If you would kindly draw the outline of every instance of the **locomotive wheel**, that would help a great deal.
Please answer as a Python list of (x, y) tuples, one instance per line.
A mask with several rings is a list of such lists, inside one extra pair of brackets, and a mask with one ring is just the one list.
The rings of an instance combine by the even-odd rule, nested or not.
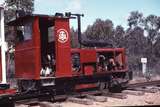
[(109, 92), (112, 92), (117, 93), (121, 92), (123, 88), (122, 87), (121, 82), (120, 84), (118, 80), (111, 80), (109, 83), (108, 88)]

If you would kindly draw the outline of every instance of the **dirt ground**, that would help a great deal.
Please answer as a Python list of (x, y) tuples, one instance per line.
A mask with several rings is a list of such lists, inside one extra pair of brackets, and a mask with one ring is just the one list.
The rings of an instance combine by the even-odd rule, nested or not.
[(156, 93), (144, 93), (146, 94), (142, 96), (128, 95), (127, 94), (127, 99), (123, 99), (111, 98), (109, 96), (106, 102), (93, 102), (93, 104), (91, 105), (86, 105), (78, 104), (70, 102), (64, 102), (59, 105), (62, 105), (62, 107), (101, 107), (116, 106), (135, 106), (142, 105), (140, 106), (149, 105), (160, 105), (160, 91)]

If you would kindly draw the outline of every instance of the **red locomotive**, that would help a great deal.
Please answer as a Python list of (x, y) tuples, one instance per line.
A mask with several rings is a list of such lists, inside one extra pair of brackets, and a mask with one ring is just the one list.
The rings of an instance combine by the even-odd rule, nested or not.
[[(82, 40), (81, 36), (80, 19), (82, 15), (76, 14), (66, 13), (65, 15), (61, 14), (56, 14), (55, 16), (41, 15), (26, 15), (9, 22), (8, 25), (16, 28), (16, 33), (15, 62), (15, 72), (16, 78), (18, 82), (18, 93), (29, 93), (33, 94), (38, 92), (39, 93), (47, 92), (50, 93), (50, 97), (61, 94), (66, 94), (70, 92), (76, 92), (80, 91), (84, 89), (98, 88), (103, 89), (107, 88), (111, 90), (115, 85), (119, 85), (127, 81), (126, 76), (128, 72), (128, 67), (126, 63), (126, 57), (124, 48), (115, 48), (111, 47), (109, 43), (103, 43), (92, 41), (86, 41)], [(70, 25), (69, 21), (74, 18), (78, 18), (78, 35), (79, 43), (85, 47), (78, 48), (71, 48)], [(110, 46), (107, 48), (99, 48), (99, 46)], [(89, 47), (91, 48), (84, 48)]]

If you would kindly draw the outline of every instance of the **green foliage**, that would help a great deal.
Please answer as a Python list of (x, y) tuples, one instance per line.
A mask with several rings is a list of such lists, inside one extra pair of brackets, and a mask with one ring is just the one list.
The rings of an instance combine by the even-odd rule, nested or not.
[(108, 20), (104, 20), (106, 21), (100, 19), (96, 19), (96, 20), (92, 26), (88, 26), (87, 31), (86, 29), (85, 35), (88, 39), (95, 40), (104, 40), (113, 38), (113, 33), (114, 35), (113, 30), (114, 32), (113, 25), (112, 21), (107, 19)]
[(143, 14), (137, 11), (132, 11), (130, 14), (130, 15), (127, 20), (128, 22), (129, 27), (132, 28), (136, 26), (141, 26), (141, 24), (142, 24), (144, 20), (143, 19)]
[(16, 17), (16, 11), (19, 10), (24, 10), (22, 11), (32, 13), (34, 10), (34, 0), (5, 0), (6, 7), (5, 5), (6, 9), (5, 7), (5, 22), (7, 22)]
[[(127, 48), (129, 52), (130, 59), (132, 60), (133, 58), (130, 57), (135, 57), (135, 59), (136, 59), (138, 55), (139, 60), (141, 57), (147, 57), (148, 59), (148, 65), (150, 69), (154, 69), (156, 67), (157, 69), (157, 63), (158, 63), (160, 59), (159, 53), (160, 39), (159, 41), (160, 35), (160, 17), (159, 17), (155, 15), (150, 15), (146, 17), (143, 17), (143, 14), (137, 11), (132, 11), (134, 12), (131, 12), (129, 17), (128, 20), (129, 30), (127, 31), (128, 33), (127, 39), (126, 40), (128, 41), (127, 46)], [(130, 63), (134, 65), (134, 61)], [(134, 68), (138, 68), (138, 65), (137, 67), (135, 66)]]
[(116, 47), (124, 47), (124, 45), (125, 45), (123, 41), (124, 41), (125, 37), (123, 36), (125, 36), (125, 32), (123, 27), (120, 25), (119, 25), (115, 28), (114, 35), (114, 42)]
[[(24, 10), (22, 11), (32, 13), (34, 9), (34, 0), (5, 0), (5, 23), (9, 22), (11, 20), (16, 18), (16, 11), (20, 10)], [(10, 44), (14, 45), (14, 41), (15, 37), (13, 37), (13, 28), (9, 28), (6, 24), (5, 27), (5, 29), (6, 39), (9, 45), (12, 45)]]

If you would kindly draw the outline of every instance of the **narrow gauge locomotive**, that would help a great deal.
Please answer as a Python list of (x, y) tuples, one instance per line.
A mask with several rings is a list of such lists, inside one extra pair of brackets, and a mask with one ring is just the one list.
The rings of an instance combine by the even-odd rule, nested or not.
[[(23, 93), (27, 94), (42, 93), (48, 92), (51, 98), (57, 95), (66, 94), (72, 92), (76, 92), (84, 90), (93, 89), (105, 89), (114, 90), (117, 86), (121, 86), (121, 83), (125, 83), (129, 80), (126, 77), (128, 73), (128, 67), (126, 63), (126, 57), (124, 48), (114, 48), (108, 43), (82, 40), (81, 33), (81, 18), (82, 14), (76, 14), (66, 13), (65, 15), (61, 14), (56, 14), (55, 16), (43, 15), (27, 15), (17, 18), (13, 20), (8, 23), (9, 26), (13, 26), (16, 30), (16, 43), (14, 56), (15, 64), (15, 77), (17, 80), (17, 86), (18, 88), (14, 94), (13, 90), (6, 92), (11, 94), (11, 95), (19, 93), (19, 94)], [(78, 26), (78, 38), (79, 42), (82, 46), (79, 48), (71, 48), (70, 22), (70, 20), (74, 19), (77, 18)], [(1, 89), (0, 92), (3, 92), (0, 94), (4, 94), (4, 90), (8, 90), (7, 88)]]

